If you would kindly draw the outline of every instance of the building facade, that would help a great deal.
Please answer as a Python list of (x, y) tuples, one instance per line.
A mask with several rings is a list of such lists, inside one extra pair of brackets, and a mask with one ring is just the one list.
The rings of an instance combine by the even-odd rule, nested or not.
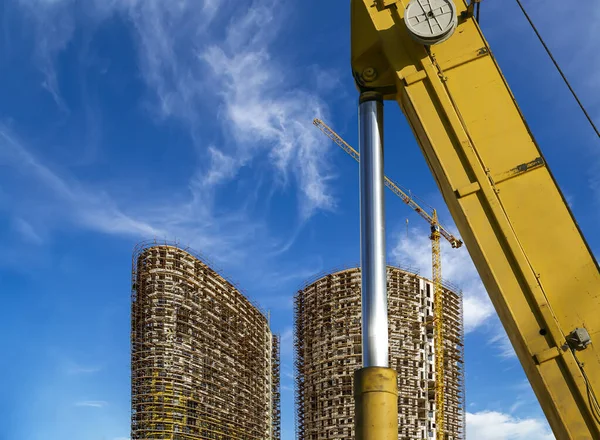
[[(329, 274), (305, 285), (295, 296), (295, 317), (296, 428), (297, 440), (354, 439), (353, 372), (362, 366), (361, 335), (361, 273), (358, 267)], [(429, 280), (398, 268), (388, 266), (387, 273), (390, 354), (389, 365), (398, 371), (398, 386), (399, 440), (431, 439), (436, 437), (435, 416), (435, 355), (433, 341), (433, 285)], [(462, 297), (456, 292), (444, 286), (444, 302), (445, 405), (444, 409), (446, 438), (450, 440), (463, 439), (465, 434)]]
[(142, 244), (135, 249), (133, 259), (131, 332), (132, 394), (132, 439), (191, 440), (219, 439), (280, 440), (279, 383), (279, 338), (271, 333), (267, 317), (236, 288), (192, 252), (170, 244)]

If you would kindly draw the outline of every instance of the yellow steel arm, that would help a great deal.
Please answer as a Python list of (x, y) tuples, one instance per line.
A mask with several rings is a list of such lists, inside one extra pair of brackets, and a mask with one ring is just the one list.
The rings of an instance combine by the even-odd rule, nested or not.
[(558, 439), (600, 439), (600, 425), (596, 395), (600, 392), (600, 352), (594, 345), (600, 338), (600, 271), (558, 187), (472, 14), (464, 0), (454, 2), (459, 19), (455, 32), (445, 41), (432, 46), (425, 46), (411, 38), (403, 18), (408, 0), (351, 0), (353, 74), (359, 90), (380, 92), (386, 99), (396, 100), (407, 118), (527, 376), (555, 434)]

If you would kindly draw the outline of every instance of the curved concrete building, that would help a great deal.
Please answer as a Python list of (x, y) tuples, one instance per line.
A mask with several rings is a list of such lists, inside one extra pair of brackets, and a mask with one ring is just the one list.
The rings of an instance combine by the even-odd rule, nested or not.
[(239, 291), (192, 252), (173, 245), (142, 244), (135, 249), (133, 260), (131, 341), (132, 345), (132, 418), (131, 439), (152, 439), (189, 440), (220, 439), (275, 440), (280, 439), (279, 404), (279, 340), (271, 333), (266, 316)]
[[(354, 439), (353, 372), (361, 367), (361, 275), (359, 267), (328, 274), (306, 285), (295, 294), (295, 353), (297, 440)], [(399, 440), (427, 439), (435, 438), (435, 358), (433, 342), (433, 285), (429, 280), (398, 268), (388, 266), (388, 295), (390, 366), (398, 371)], [(462, 301), (461, 295), (444, 286), (445, 358), (448, 362), (445, 374), (445, 424), (448, 440), (463, 439), (465, 435), (464, 414)]]

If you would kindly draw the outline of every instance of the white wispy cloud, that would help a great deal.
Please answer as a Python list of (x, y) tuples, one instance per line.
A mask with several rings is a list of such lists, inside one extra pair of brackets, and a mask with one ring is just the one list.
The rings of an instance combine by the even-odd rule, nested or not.
[(245, 15), (230, 24), (224, 43), (211, 45), (199, 55), (213, 70), (212, 82), (219, 85), (224, 129), (231, 134), (235, 142), (228, 157), (234, 157), (238, 168), (243, 166), (259, 154), (266, 154), (271, 164), (278, 172), (279, 183), (285, 186), (288, 182), (288, 175), (292, 174), (301, 193), (301, 213), (303, 218), (308, 218), (318, 209), (331, 209), (336, 206), (327, 184), (333, 178), (328, 161), (329, 144), (312, 126), (313, 117), (323, 117), (327, 107), (316, 94), (300, 89), (290, 90), (282, 75), (286, 69), (277, 62), (268, 48), (269, 43), (276, 35), (273, 15), (277, 5), (271, 1), (254, 1)]
[(280, 343), (282, 356), (291, 356), (293, 353), (293, 328), (287, 326), (281, 334), (281, 338)]
[(139, 56), (140, 70), (146, 82), (158, 99), (157, 117), (177, 117), (192, 125), (197, 124), (206, 94), (211, 86), (205, 82), (202, 65), (193, 57), (206, 41), (214, 39), (209, 35), (211, 23), (215, 20), (220, 7), (225, 4), (226, 0), (181, 0), (176, 2), (165, 0), (130, 0), (123, 3), (113, 3), (132, 23), (135, 29)]
[(292, 327), (288, 327), (286, 328), (285, 328), (281, 335), (281, 342), (284, 343), (289, 344), (293, 339), (293, 329)]
[(20, 4), (26, 9), (28, 16), (31, 20), (32, 26), (37, 38), (34, 53), (34, 61), (44, 76), (41, 86), (48, 91), (61, 111), (68, 111), (68, 108), (61, 95), (59, 87), (58, 75), (55, 65), (56, 56), (65, 48), (70, 40), (75, 28), (75, 22), (73, 14), (63, 14), (65, 6), (70, 4), (72, 0), (20, 0)]
[[(65, 228), (65, 223), (108, 234), (144, 238), (168, 239), (183, 238), (182, 245), (190, 245), (203, 251), (217, 261), (226, 260), (233, 263), (248, 252), (252, 252), (255, 246), (265, 246), (264, 251), (277, 248), (278, 241), (270, 237), (265, 222), (249, 221), (250, 215), (244, 206), (215, 214), (212, 196), (204, 191), (203, 183), (195, 176), (191, 180), (185, 199), (169, 198), (163, 200), (147, 200), (143, 198), (118, 202), (100, 188), (86, 186), (78, 180), (61, 175), (43, 163), (18, 139), (8, 131), (6, 127), (0, 126), (0, 164), (8, 165), (15, 169), (21, 177), (13, 177), (19, 182), (35, 183), (42, 187), (31, 192), (31, 196), (11, 203), (11, 210), (18, 212), (23, 211), (36, 214), (45, 227), (50, 227), (53, 220), (55, 228)], [(26, 190), (24, 184), (20, 190)]]
[(467, 430), (467, 438), (482, 440), (553, 440), (554, 438), (548, 427), (547, 423), (543, 420), (532, 418), (524, 418), (520, 419), (504, 413), (493, 411), (484, 411), (473, 413), (467, 412), (466, 416)]
[(80, 4), (80, 9), (74, 7), (76, 2), (72, 0), (18, 0), (33, 24), (36, 36), (35, 59), (44, 76), (43, 85), (53, 97), (60, 108), (67, 111), (67, 105), (64, 101), (58, 83), (57, 55), (67, 46), (78, 26), (82, 25), (91, 30), (116, 12), (133, 24), (138, 37), (141, 71), (149, 85), (156, 93), (160, 115), (175, 115), (191, 121), (196, 114), (196, 105), (203, 91), (202, 83), (194, 65), (182, 63), (181, 50), (187, 46), (191, 52), (195, 49), (194, 38), (201, 42), (219, 7), (227, 0), (181, 0), (177, 2), (166, 0), (88, 0)]
[(235, 176), (238, 166), (235, 159), (216, 148), (211, 146), (208, 150), (210, 165), (208, 170), (202, 177), (203, 182), (206, 186), (210, 187), (229, 180)]
[[(442, 273), (444, 279), (459, 287), (463, 294), (464, 318), (464, 328), (466, 333), (472, 331), (483, 324), (495, 313), (486, 291), (467, 251), (464, 246), (458, 249), (454, 249), (443, 240), (441, 245), (442, 259)], [(429, 237), (423, 232), (426, 228), (409, 229), (409, 234), (399, 234), (396, 243), (390, 250), (390, 256), (393, 262), (397, 264), (416, 268), (421, 275), (431, 279), (431, 243)]]
[(511, 358), (515, 358), (516, 354), (514, 349), (510, 341), (506, 332), (499, 322), (493, 327), (490, 338), (488, 339), (488, 343), (497, 347), (499, 352), (499, 356), (506, 359)]
[(45, 243), (43, 239), (31, 224), (25, 220), (21, 218), (15, 218), (13, 221), (13, 226), (15, 230), (26, 242), (38, 245)]
[(55, 206), (48, 207), (46, 211), (44, 221), (48, 221), (48, 215), (63, 212), (78, 224), (106, 233), (146, 235), (159, 235), (159, 231), (146, 223), (128, 216), (121, 211), (107, 194), (99, 190), (92, 190), (84, 187), (75, 180), (68, 181), (57, 174), (41, 162), (4, 126), (0, 126), (0, 162), (13, 167), (21, 173), (21, 178), (35, 180), (45, 188), (45, 195), (50, 195), (61, 204), (59, 209)]
[(81, 407), (100, 408), (106, 407), (109, 403), (105, 401), (80, 401), (75, 403), (75, 406)]
[(314, 79), (315, 83), (315, 87), (320, 91), (324, 93), (332, 92), (337, 89), (341, 89), (341, 78), (345, 72), (340, 72), (336, 70), (332, 69), (324, 69), (320, 66), (314, 65), (311, 69), (311, 73)]
[[(233, 180), (242, 166), (255, 166), (263, 175), (266, 164), (274, 188), (280, 191), (296, 190), (300, 222), (304, 222), (319, 210), (335, 209), (335, 200), (329, 183), (333, 176), (328, 157), (329, 144), (311, 125), (312, 118), (327, 115), (327, 107), (314, 91), (290, 87), (284, 79), (301, 75), (297, 66), (280, 63), (270, 47), (279, 32), (278, 17), (286, 11), (276, 0), (255, 0), (226, 9), (227, 0), (182, 1), (152, 0), (103, 1), (90, 0), (81, 4), (81, 12), (68, 0), (21, 0), (20, 4), (35, 23), (36, 51), (45, 80), (57, 102), (61, 102), (56, 59), (72, 37), (77, 26), (86, 26), (90, 32), (104, 20), (117, 14), (133, 26), (140, 73), (148, 88), (147, 108), (160, 120), (170, 118), (182, 122), (192, 135), (200, 156), (197, 174), (191, 178), (188, 190), (190, 201), (178, 209), (139, 209), (139, 217), (117, 208), (112, 198), (96, 189), (86, 209), (78, 208), (81, 223), (106, 232), (121, 233), (135, 232), (149, 236), (164, 236), (176, 231), (182, 232), (181, 237), (188, 237), (192, 221), (198, 225), (193, 232), (209, 229), (212, 233), (203, 233), (193, 242), (210, 246), (215, 239), (215, 222), (231, 226), (247, 225), (236, 236), (256, 234), (255, 228), (266, 230), (263, 224), (253, 222), (244, 209), (232, 211), (217, 219), (212, 217), (216, 186)], [(30, 162), (40, 176), (52, 182), (53, 189), (65, 199), (81, 199), (82, 192), (39, 163)], [(214, 139), (214, 129), (220, 130), (219, 142), (206, 143), (207, 132)], [(134, 218), (154, 218), (160, 216), (166, 218), (157, 224), (149, 220), (141, 223)], [(272, 249), (281, 249), (277, 242)]]
[(539, 403), (528, 380), (523, 380), (523, 381), (512, 386), (511, 389), (514, 393), (514, 402), (511, 406), (508, 411), (512, 416), (516, 413), (522, 414), (527, 413), (527, 410), (534, 408), (539, 411)]

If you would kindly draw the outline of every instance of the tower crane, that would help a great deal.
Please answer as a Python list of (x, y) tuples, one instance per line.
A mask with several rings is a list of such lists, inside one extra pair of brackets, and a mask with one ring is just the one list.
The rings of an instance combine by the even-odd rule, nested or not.
[[(436, 210), (432, 209), (431, 214), (419, 205), (416, 200), (385, 175), (384, 184), (394, 193), (429, 223), (431, 230), (430, 238), (432, 247), (432, 272), (434, 307), (434, 316), (433, 323), (435, 331), (435, 338), (434, 343), (436, 384), (435, 388), (436, 410), (436, 430), (438, 439), (444, 439), (444, 359), (443, 340), (444, 336), (443, 321), (442, 272), (440, 238), (444, 237), (454, 249), (462, 246), (462, 241), (457, 238), (446, 229), (440, 225)], [(360, 154), (322, 120), (315, 118), (312, 123), (354, 159), (360, 163)]]
[[(425, 209), (420, 206), (409, 193), (410, 191), (404, 189), (398, 184), (394, 182), (385, 175), (384, 180), (385, 185), (415, 211), (432, 226), (436, 225), (440, 235), (446, 239), (450, 243), (453, 248), (457, 248), (461, 247), (463, 243), (446, 229), (440, 225), (437, 216), (436, 210), (433, 208), (431, 214)], [(312, 123), (317, 127), (327, 136), (358, 162), (360, 161), (360, 154), (333, 130), (326, 124), (321, 119), (315, 118)]]

